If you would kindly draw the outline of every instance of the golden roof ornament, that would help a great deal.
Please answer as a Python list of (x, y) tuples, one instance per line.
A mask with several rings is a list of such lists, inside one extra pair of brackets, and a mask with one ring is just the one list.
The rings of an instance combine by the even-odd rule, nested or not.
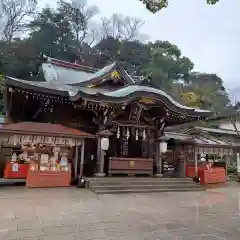
[(110, 75), (111, 78), (114, 79), (115, 79), (119, 80), (121, 77), (120, 73), (117, 71), (113, 71)]

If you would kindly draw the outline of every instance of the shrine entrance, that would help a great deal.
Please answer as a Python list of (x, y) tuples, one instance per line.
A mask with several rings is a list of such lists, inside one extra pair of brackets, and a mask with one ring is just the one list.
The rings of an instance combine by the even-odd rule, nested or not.
[(105, 167), (104, 165), (105, 174), (110, 176), (113, 175), (148, 175), (152, 176), (154, 173), (154, 165), (155, 153), (156, 149), (154, 135), (155, 131), (149, 127), (145, 126), (136, 126), (116, 125), (115, 131), (111, 137), (110, 135), (110, 144), (109, 149), (106, 153), (105, 158)]

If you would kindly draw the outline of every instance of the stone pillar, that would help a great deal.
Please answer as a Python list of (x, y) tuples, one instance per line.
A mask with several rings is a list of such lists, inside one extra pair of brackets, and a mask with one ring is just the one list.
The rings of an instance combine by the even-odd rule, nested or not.
[(95, 173), (95, 176), (99, 177), (103, 177), (105, 176), (104, 169), (104, 157), (105, 153), (101, 148), (101, 136), (99, 135), (97, 146), (97, 173)]
[(99, 177), (103, 177), (105, 176), (104, 169), (104, 165), (105, 151), (101, 149), (101, 139), (104, 138), (110, 138), (108, 137), (112, 135), (113, 134), (109, 131), (107, 130), (103, 130), (98, 133), (99, 138), (98, 138), (97, 155), (97, 173), (95, 173), (95, 176)]
[(181, 178), (185, 178), (186, 176), (186, 158), (185, 154), (182, 154), (179, 159), (180, 163), (180, 170), (179, 177)]

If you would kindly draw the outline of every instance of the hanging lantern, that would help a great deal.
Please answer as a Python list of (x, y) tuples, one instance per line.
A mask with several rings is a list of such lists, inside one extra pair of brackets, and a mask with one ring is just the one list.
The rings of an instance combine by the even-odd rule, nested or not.
[(117, 133), (117, 137), (119, 140), (120, 136), (120, 129), (118, 125)]
[(140, 139), (139, 138), (139, 133), (137, 128), (136, 130), (136, 140)]
[(104, 151), (108, 150), (109, 146), (109, 138), (104, 137), (106, 138), (101, 138), (101, 150), (105, 150)]
[(143, 140), (147, 139), (146, 138), (146, 130), (144, 128), (143, 132), (142, 136), (143, 134)]
[(129, 139), (130, 135), (129, 127), (128, 129), (127, 127), (126, 138)]
[(167, 142), (163, 141), (164, 142), (160, 142), (160, 153), (166, 153), (167, 151)]

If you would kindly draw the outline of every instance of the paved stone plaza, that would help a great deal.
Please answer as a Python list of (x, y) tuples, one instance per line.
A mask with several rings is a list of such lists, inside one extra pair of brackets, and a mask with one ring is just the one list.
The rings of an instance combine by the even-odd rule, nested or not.
[(239, 204), (240, 196), (240, 185), (236, 185), (226, 188), (212, 189), (205, 192), (171, 193), (112, 195), (106, 195), (98, 196), (85, 189), (70, 188), (58, 189), (27, 189), (24, 187), (12, 187), (0, 188), (0, 240), (11, 239), (26, 240), (30, 239), (49, 240), (84, 240), (88, 239), (113, 240), (205, 240), (240, 240), (240, 208)]

